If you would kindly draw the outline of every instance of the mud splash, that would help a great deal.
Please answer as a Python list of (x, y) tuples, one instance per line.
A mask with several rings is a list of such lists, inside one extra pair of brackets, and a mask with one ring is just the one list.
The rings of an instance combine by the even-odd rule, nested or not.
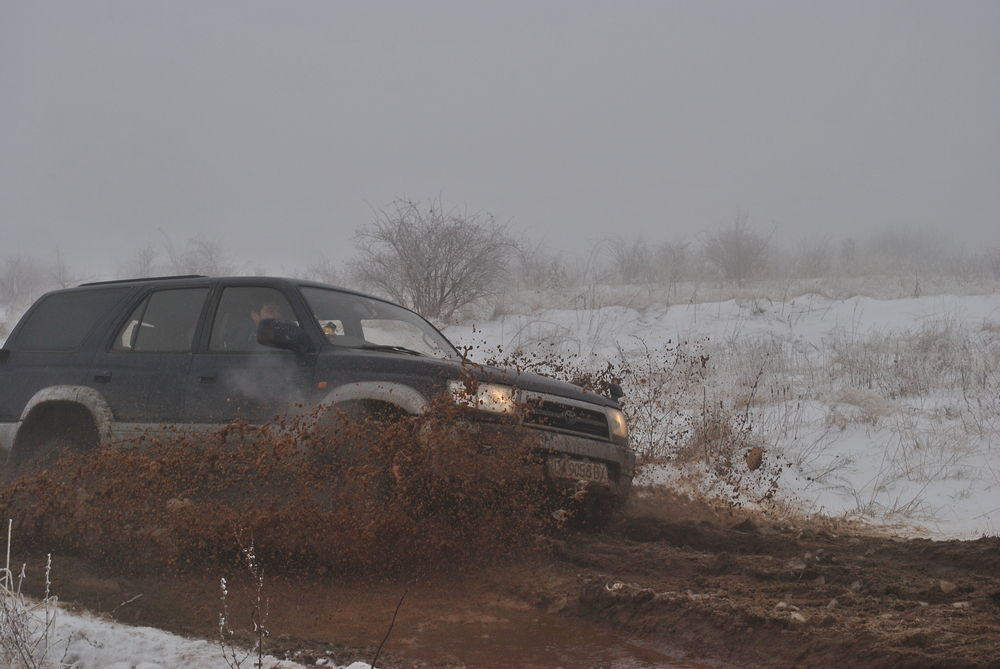
[(143, 438), (80, 455), (68, 455), (46, 469), (28, 472), (0, 492), (0, 511), (15, 521), (14, 535), (25, 549), (35, 548), (88, 557), (126, 569), (191, 569), (230, 564), (238, 559), (240, 547), (253, 542), (258, 558), (272, 570), (305, 570), (320, 573), (398, 573), (470, 567), (533, 550), (546, 525), (544, 480), (532, 440), (463, 420), (460, 408), (444, 401), (420, 416), (351, 415), (318, 409), (257, 427), (239, 422), (204, 438), (180, 434), (170, 440)]

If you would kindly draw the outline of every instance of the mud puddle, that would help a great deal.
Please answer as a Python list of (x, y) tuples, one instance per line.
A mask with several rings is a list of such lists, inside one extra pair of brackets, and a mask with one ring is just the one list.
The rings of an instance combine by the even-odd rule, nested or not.
[[(264, 593), (269, 608), (267, 652), (311, 666), (323, 657), (343, 665), (357, 660), (370, 661), (387, 631), (390, 635), (378, 663), (380, 667), (462, 667), (488, 669), (694, 669), (728, 667), (732, 664), (691, 662), (682, 650), (653, 640), (635, 640), (601, 625), (566, 613), (576, 602), (576, 583), (547, 564), (532, 563), (469, 576), (427, 578), (414, 583), (399, 606), (405, 583), (391, 582), (360, 583), (342, 579), (274, 576), (267, 580)], [(56, 557), (54, 563), (52, 587), (60, 599), (129, 624), (154, 626), (187, 636), (216, 640), (220, 604), (218, 579), (207, 576), (158, 577), (147, 575), (120, 575), (80, 558)], [(230, 582), (230, 619), (240, 638), (240, 624), (250, 622), (250, 593), (237, 575)], [(246, 643), (252, 643), (247, 631), (242, 630)], [(392, 625), (397, 605), (400, 612)]]
[(443, 620), (419, 624), (413, 635), (401, 638), (390, 646), (400, 655), (437, 664), (456, 664), (487, 669), (515, 668), (522, 669), (597, 669), (701, 669), (710, 666), (680, 659), (680, 651), (669, 654), (632, 643), (596, 626), (573, 620), (529, 611), (485, 610), (478, 617), (466, 618), (451, 617)]

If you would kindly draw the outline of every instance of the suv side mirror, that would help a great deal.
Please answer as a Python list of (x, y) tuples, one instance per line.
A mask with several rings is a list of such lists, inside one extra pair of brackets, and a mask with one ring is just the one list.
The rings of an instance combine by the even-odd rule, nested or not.
[(263, 318), (258, 321), (257, 328), (257, 342), (264, 346), (285, 350), (291, 350), (298, 354), (304, 353), (309, 350), (309, 342), (306, 334), (299, 324), (292, 320), (271, 318)]

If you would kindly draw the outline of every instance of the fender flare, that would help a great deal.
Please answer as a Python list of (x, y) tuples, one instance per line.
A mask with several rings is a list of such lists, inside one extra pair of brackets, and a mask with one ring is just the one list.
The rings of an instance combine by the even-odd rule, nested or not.
[(29, 401), (22, 412), (18, 426), (18, 431), (33, 410), (40, 405), (51, 402), (69, 402), (81, 405), (88, 410), (94, 420), (100, 439), (101, 446), (112, 440), (112, 428), (114, 421), (113, 412), (102, 394), (88, 386), (64, 385), (47, 387), (37, 392)]
[(425, 411), (428, 401), (420, 392), (407, 385), (394, 382), (356, 382), (339, 386), (330, 391), (322, 400), (322, 404), (332, 406), (347, 401), (370, 400), (382, 401), (396, 406), (412, 415), (418, 415)]

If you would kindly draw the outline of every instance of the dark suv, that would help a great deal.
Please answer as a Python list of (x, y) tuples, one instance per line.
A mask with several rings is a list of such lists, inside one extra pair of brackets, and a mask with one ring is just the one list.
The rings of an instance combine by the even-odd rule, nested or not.
[[(535, 429), (548, 456), (547, 475), (556, 481), (588, 481), (587, 487), (622, 500), (630, 490), (636, 457), (629, 447), (625, 419), (616, 400), (542, 376), (468, 364), (437, 329), (409, 309), (368, 295), (313, 282), (278, 278), (213, 278), (192, 276), (95, 283), (44, 294), (23, 316), (0, 351), (0, 443), (11, 469), (58, 448), (86, 449), (163, 429), (208, 432), (239, 418), (257, 425), (298, 404), (360, 407), (373, 413), (420, 414), (434, 397), (450, 395), (471, 405), (484, 420), (515, 414), (520, 428)], [(472, 374), (474, 397), (460, 394)], [(512, 413), (514, 405), (530, 409)]]

